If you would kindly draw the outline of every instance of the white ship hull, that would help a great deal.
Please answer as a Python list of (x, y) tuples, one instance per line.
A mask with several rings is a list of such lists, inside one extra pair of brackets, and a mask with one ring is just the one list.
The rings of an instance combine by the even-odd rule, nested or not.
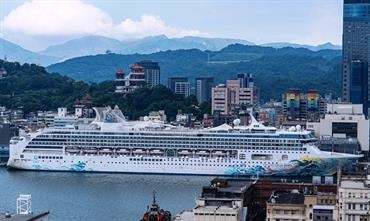
[[(12, 155), (8, 162), (8, 166), (12, 168), (27, 170), (62, 171), (101, 172), (142, 173), (176, 174), (199, 175), (244, 175), (248, 176), (263, 175), (325, 175), (332, 174), (336, 171), (338, 164), (349, 165), (357, 159), (352, 155), (329, 158), (322, 158), (326, 155), (318, 156), (303, 156), (284, 161), (268, 161), (264, 162), (248, 160), (230, 159), (218, 157), (213, 158), (203, 157), (194, 158), (184, 157), (135, 156), (117, 155), (100, 155), (86, 154), (82, 155), (76, 154), (59, 154), (55, 153), (39, 154), (25, 152), (17, 157)], [(332, 153), (323, 152), (329, 155)], [(239, 151), (242, 153), (247, 151)]]
[[(145, 173), (207, 175), (320, 175), (332, 174), (336, 171), (338, 164), (349, 165), (361, 156), (357, 155), (334, 153), (320, 151), (316, 145), (317, 139), (312, 136), (310, 132), (298, 129), (294, 131), (277, 131), (276, 128), (266, 127), (253, 120), (249, 127), (232, 127), (225, 125), (216, 128), (200, 130), (178, 129), (170, 125), (166, 125), (155, 122), (124, 122), (120, 111), (111, 109), (101, 110), (96, 109), (97, 115), (96, 121), (92, 128), (87, 129), (69, 128), (51, 128), (21, 137), (14, 137), (10, 142), (10, 150), (8, 166), (12, 168), (31, 170), (75, 171), (100, 172)], [(118, 120), (123, 122), (111, 123)]]

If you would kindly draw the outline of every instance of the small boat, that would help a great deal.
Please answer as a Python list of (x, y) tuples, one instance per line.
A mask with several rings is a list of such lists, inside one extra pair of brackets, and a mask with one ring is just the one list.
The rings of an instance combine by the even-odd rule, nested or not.
[(68, 147), (64, 150), (69, 153), (78, 153), (82, 150), (80, 148), (74, 147)]
[(215, 156), (226, 156), (226, 152), (225, 151), (215, 150), (217, 151), (212, 151), (212, 155)]
[(194, 153), (190, 150), (185, 149), (181, 149), (179, 150), (178, 151), (178, 155), (191, 155)]
[(146, 149), (134, 149), (132, 152), (135, 154), (143, 154), (147, 153)]
[(112, 150), (108, 148), (103, 148), (105, 149), (101, 149), (100, 152), (100, 153), (105, 154), (111, 154), (113, 151)]
[(83, 152), (86, 153), (97, 153), (97, 149), (93, 148), (91, 149), (83, 149)]
[(153, 191), (153, 201), (151, 207), (148, 206), (147, 210), (144, 214), (143, 217), (140, 221), (171, 221), (171, 214), (169, 211), (165, 211), (159, 207), (159, 206), (156, 201), (155, 191)]
[(121, 149), (117, 149), (116, 152), (116, 153), (120, 153), (125, 154), (130, 153), (130, 149), (122, 148)]
[(196, 153), (198, 155), (209, 155), (209, 151), (207, 150), (197, 150)]
[(151, 149), (150, 152), (150, 154), (155, 155), (163, 155), (164, 151), (163, 149)]

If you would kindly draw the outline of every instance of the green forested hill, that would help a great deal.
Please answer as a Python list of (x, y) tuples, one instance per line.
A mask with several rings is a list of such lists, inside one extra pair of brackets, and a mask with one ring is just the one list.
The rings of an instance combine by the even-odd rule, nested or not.
[(104, 107), (108, 105), (112, 106), (117, 105), (122, 109), (125, 116), (131, 119), (137, 119), (138, 117), (148, 115), (149, 111), (164, 110), (170, 120), (174, 119), (179, 108), (185, 113), (192, 113), (199, 118), (203, 116), (203, 113), (210, 113), (209, 104), (198, 105), (196, 98), (192, 96), (185, 98), (183, 96), (174, 94), (171, 90), (163, 86), (159, 86), (155, 88), (141, 88), (130, 94), (125, 97), (121, 95), (113, 93), (115, 86), (113, 81), (104, 81), (106, 82), (88, 84), (81, 81), (76, 81), (68, 77), (57, 74), (50, 74), (43, 67), (32, 64), (25, 64), (21, 65), (16, 62), (7, 62), (0, 59), (0, 68), (4, 68), (7, 73), (3, 78), (0, 78), (0, 106), (5, 106), (8, 108), (16, 108), (23, 107), (23, 110), (27, 113), (41, 110), (45, 111), (50, 110), (55, 110), (59, 107), (68, 107), (71, 111), (75, 101), (84, 97), (88, 94), (91, 96), (93, 101), (92, 106)]
[(71, 107), (76, 99), (86, 94), (89, 88), (88, 84), (84, 83), (81, 81), (76, 81), (70, 78), (56, 74), (49, 74), (44, 67), (26, 63), (22, 65), (16, 62), (6, 62), (0, 59), (0, 67), (4, 68), (7, 72), (7, 75), (2, 79), (0, 79), (0, 106), (5, 106), (11, 108), (20, 107), (22, 106), (26, 112), (40, 110), (52, 110), (62, 106), (66, 106)]
[(288, 88), (300, 88), (304, 90), (313, 89), (319, 90), (322, 94), (331, 93), (335, 96), (340, 96), (340, 82), (341, 72), (340, 68), (341, 58), (341, 50), (330, 50), (312, 51), (302, 48), (285, 48), (277, 49), (270, 47), (251, 46), (236, 44), (227, 47), (219, 51), (201, 51), (196, 49), (168, 51), (155, 53), (146, 55), (137, 54), (129, 55), (107, 54), (75, 58), (47, 67), (49, 71), (63, 74), (73, 78), (87, 82), (100, 82), (105, 80), (114, 79), (116, 70), (120, 68), (129, 73), (129, 66), (135, 62), (142, 60), (152, 60), (160, 63), (161, 71), (161, 82), (166, 85), (168, 77), (180, 76), (189, 77), (192, 81), (195, 77), (210, 76), (215, 78), (216, 83), (223, 83), (227, 79), (234, 79), (237, 73), (252, 73), (255, 79), (255, 85), (261, 88), (261, 97), (265, 100), (272, 98), (280, 98), (282, 93)]

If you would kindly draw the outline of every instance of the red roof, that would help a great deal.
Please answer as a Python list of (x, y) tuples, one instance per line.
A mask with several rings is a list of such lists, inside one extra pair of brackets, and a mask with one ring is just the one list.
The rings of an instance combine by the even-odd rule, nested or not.
[(125, 73), (120, 69), (116, 71), (116, 76), (121, 76), (121, 77), (125, 75)]
[(145, 68), (139, 65), (136, 64), (132, 66), (129, 68), (136, 70), (141, 70)]

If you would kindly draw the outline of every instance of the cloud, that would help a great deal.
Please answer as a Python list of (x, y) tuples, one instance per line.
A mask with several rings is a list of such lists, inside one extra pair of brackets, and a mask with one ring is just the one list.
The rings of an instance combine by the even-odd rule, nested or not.
[(65, 35), (88, 34), (101, 32), (112, 25), (112, 20), (109, 16), (99, 9), (91, 5), (83, 3), (84, 2), (73, 0), (62, 0), (64, 1), (52, 0), (45, 1), (41, 0), (32, 0), (34, 1), (26, 2), (9, 13), (1, 22), (2, 29), (12, 32), (16, 32), (31, 35)]
[(143, 15), (140, 20), (136, 21), (128, 18), (116, 24), (110, 16), (100, 9), (90, 4), (87, 4), (79, 0), (32, 0), (25, 3), (11, 11), (0, 23), (1, 29), (5, 32), (36, 36), (63, 36), (95, 34), (119, 38), (128, 38), (143, 37), (153, 35), (165, 34), (170, 37), (179, 37), (189, 35), (207, 35), (196, 30), (188, 30), (171, 27), (166, 24), (159, 16), (147, 15)]
[(186, 30), (174, 28), (166, 25), (164, 21), (158, 16), (147, 15), (143, 15), (139, 21), (134, 21), (128, 18), (123, 21), (119, 24), (115, 26), (115, 33), (122, 34), (129, 37), (141, 37), (153, 35), (157, 35), (164, 34), (170, 37), (180, 37), (189, 35), (194, 36), (207, 35), (197, 30)]

